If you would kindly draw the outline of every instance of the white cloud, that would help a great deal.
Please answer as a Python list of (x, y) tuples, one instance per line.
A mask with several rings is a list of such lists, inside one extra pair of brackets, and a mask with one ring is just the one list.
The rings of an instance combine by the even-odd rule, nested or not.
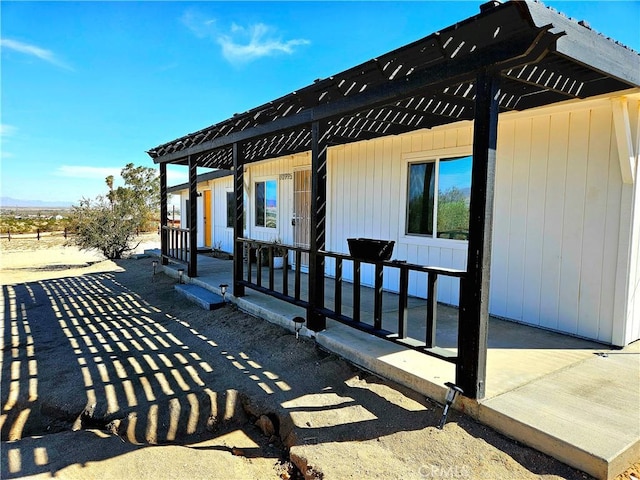
[(0, 41), (0, 47), (35, 57), (59, 67), (72, 70), (71, 68), (57, 57), (54, 52), (37, 46), (14, 40), (3, 38)]
[(283, 40), (279, 34), (276, 28), (262, 23), (253, 24), (245, 27), (234, 22), (226, 31), (218, 27), (216, 20), (206, 18), (192, 11), (186, 11), (182, 18), (183, 23), (199, 38), (210, 38), (220, 46), (223, 55), (229, 62), (237, 64), (250, 62), (259, 58), (281, 54), (293, 54), (297, 47), (310, 44), (309, 40), (301, 39)]
[(115, 167), (104, 167), (82, 166), (76, 166), (62, 165), (55, 171), (55, 175), (65, 177), (95, 179), (105, 179), (107, 176), (112, 175), (119, 178), (120, 174), (121, 168)]
[(259, 23), (245, 28), (235, 25), (231, 32), (239, 38), (234, 38), (230, 35), (220, 35), (216, 41), (221, 45), (224, 57), (231, 62), (248, 62), (262, 57), (274, 55), (280, 53), (290, 54), (294, 53), (295, 47), (309, 44), (310, 42), (304, 39), (296, 39), (283, 41), (275, 36), (276, 32), (270, 27), (261, 23)]
[(4, 137), (8, 137), (12, 136), (16, 133), (17, 129), (17, 128), (11, 125), (5, 124), (0, 124), (0, 136)]

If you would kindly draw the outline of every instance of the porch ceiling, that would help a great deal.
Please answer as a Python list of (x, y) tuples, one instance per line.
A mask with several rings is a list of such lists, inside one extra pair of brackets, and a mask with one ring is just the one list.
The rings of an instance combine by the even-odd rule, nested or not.
[(324, 140), (331, 144), (343, 144), (466, 120), (474, 118), (475, 83), (477, 72), (484, 69), (501, 74), (501, 84), (499, 100), (500, 111), (523, 110), (575, 98), (584, 98), (640, 86), (640, 55), (593, 31), (582, 22), (578, 23), (539, 3), (511, 2), (504, 4), (492, 2), (481, 6), (480, 14), (393, 51), (241, 114), (147, 151), (156, 163), (186, 164), (192, 155), (200, 167), (230, 169), (233, 165), (232, 145), (236, 142), (243, 142), (246, 163), (311, 150), (310, 122), (317, 121), (325, 122)]

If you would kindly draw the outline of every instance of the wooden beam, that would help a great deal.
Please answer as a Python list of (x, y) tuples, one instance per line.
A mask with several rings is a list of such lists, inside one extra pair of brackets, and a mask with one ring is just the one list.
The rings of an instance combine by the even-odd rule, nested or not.
[(612, 99), (612, 105), (614, 125), (620, 166), (623, 183), (628, 184), (633, 184), (635, 180), (636, 160), (637, 153), (634, 148), (627, 99), (624, 97)]
[(190, 207), (188, 212), (190, 221), (189, 232), (189, 247), (188, 270), (189, 277), (197, 277), (197, 165), (195, 157), (191, 156), (189, 158), (189, 197)]
[(168, 265), (168, 232), (166, 229), (168, 222), (168, 200), (167, 177), (167, 164), (160, 164), (160, 228), (161, 250), (161, 265)]
[(464, 391), (465, 396), (479, 399), (484, 397), (485, 391), (488, 321), (489, 282), (491, 259), (492, 227), (498, 118), (498, 94), (499, 76), (483, 71), (477, 75), (476, 105), (475, 110), (473, 145), (472, 177), (470, 197), (470, 212), (467, 269), (467, 277), (461, 281), (460, 315), (458, 333), (458, 360), (456, 370), (456, 382)]
[(327, 163), (327, 142), (323, 137), (324, 129), (319, 122), (313, 122), (311, 126), (312, 136), (312, 166), (311, 170), (312, 180), (310, 223), (309, 285), (309, 307), (307, 317), (307, 327), (316, 332), (326, 329), (326, 317), (319, 312), (324, 309), (324, 290), (325, 257), (317, 252), (326, 248), (326, 199)]
[(243, 278), (244, 248), (244, 244), (237, 239), (244, 237), (244, 160), (243, 155), (244, 151), (241, 145), (234, 143), (233, 148), (234, 180), (235, 205), (234, 210), (234, 220), (233, 224), (234, 230), (233, 234), (234, 238), (233, 257), (233, 295), (236, 297), (241, 297), (245, 295), (245, 286), (241, 282)]
[(476, 71), (487, 66), (509, 68), (539, 60), (556, 40), (558, 35), (548, 33), (547, 29), (529, 31), (504, 43), (498, 48), (493, 47), (482, 48), (460, 60), (446, 60), (399, 80), (386, 82), (375, 87), (369, 88), (360, 93), (306, 109), (297, 114), (285, 117), (240, 131), (233, 132), (206, 142), (154, 158), (155, 163), (180, 161), (188, 156), (230, 145), (235, 142), (259, 138), (283, 131), (298, 128), (316, 121), (326, 121), (357, 112), (364, 109), (373, 108), (432, 89), (473, 79)]

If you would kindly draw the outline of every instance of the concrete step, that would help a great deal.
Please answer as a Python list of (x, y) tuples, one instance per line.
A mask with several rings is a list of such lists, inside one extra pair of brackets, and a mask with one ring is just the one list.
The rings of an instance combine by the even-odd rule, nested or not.
[(212, 310), (223, 307), (225, 303), (222, 297), (206, 289), (196, 285), (184, 284), (177, 284), (174, 288), (179, 293), (205, 310)]

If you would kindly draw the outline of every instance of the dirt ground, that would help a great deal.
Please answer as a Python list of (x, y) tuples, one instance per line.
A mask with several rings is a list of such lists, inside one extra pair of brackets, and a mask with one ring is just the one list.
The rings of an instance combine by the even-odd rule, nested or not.
[[(589, 476), (506, 438), (454, 411), (443, 431), (436, 428), (443, 408), (411, 391), (363, 371), (280, 328), (228, 306), (212, 312), (201, 310), (174, 292), (175, 281), (162, 274), (152, 275), (151, 258), (104, 261), (97, 254), (61, 246), (59, 238), (37, 242), (15, 238), (0, 244), (0, 274), (2, 289), (1, 457), (1, 478), (124, 479), (417, 479), (448, 478), (481, 479), (585, 479)], [(638, 478), (639, 464), (619, 478)], [(157, 236), (147, 236), (141, 248), (157, 243)]]

